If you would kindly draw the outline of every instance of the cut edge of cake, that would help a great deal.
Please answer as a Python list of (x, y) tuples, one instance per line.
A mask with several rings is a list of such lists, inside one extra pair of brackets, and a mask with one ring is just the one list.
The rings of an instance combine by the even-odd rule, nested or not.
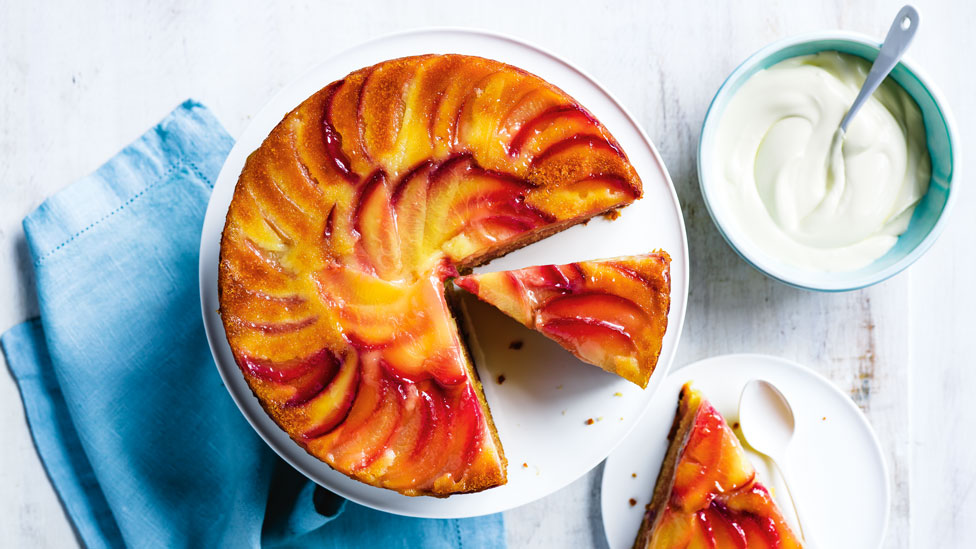
[(700, 393), (692, 389), (691, 383), (686, 383), (680, 390), (677, 409), (668, 436), (669, 446), (656, 481), (651, 501), (647, 505), (633, 549), (646, 549), (650, 543), (650, 538), (666, 507), (672, 492), (675, 481), (675, 471), (682, 452), (694, 427), (698, 411), (702, 403), (702, 398)]

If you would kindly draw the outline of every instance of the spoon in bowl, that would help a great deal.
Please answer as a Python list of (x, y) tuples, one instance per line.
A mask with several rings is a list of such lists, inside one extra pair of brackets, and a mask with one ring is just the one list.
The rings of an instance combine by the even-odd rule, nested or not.
[(918, 12), (910, 5), (904, 5), (895, 17), (876, 58), (855, 100), (843, 118), (832, 139), (828, 160), (828, 173), (831, 180), (839, 182), (844, 180), (842, 149), (845, 133), (851, 121), (901, 59), (914, 37), (919, 23)]
[(783, 394), (772, 384), (764, 380), (754, 379), (746, 384), (740, 396), (739, 407), (739, 423), (743, 436), (752, 448), (770, 458), (778, 468), (789, 493), (804, 545), (808, 549), (816, 547), (813, 541), (809, 521), (802, 516), (789, 481), (787, 453), (795, 428), (795, 419), (792, 409)]
[(917, 29), (919, 20), (918, 12), (910, 5), (905, 5), (897, 14), (888, 32), (877, 56), (856, 98), (841, 122), (840, 127), (841, 132), (845, 132), (850, 122), (864, 104), (898, 63), (913, 39)]

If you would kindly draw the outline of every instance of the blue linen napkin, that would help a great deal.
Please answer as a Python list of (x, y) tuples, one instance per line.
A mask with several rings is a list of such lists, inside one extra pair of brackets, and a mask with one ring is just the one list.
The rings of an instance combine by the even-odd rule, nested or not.
[(0, 340), (10, 369), (19, 387), (34, 442), (51, 480), (83, 543), (89, 547), (256, 547), (261, 546), (485, 548), (505, 547), (502, 515), (460, 520), (424, 520), (385, 514), (346, 501), (305, 479), (278, 458), (250, 428), (224, 389), (210, 355), (199, 308), (197, 265), (202, 222), (212, 185), (233, 142), (208, 109), (189, 100), (95, 172), (48, 199), (23, 222), (34, 265), (41, 317), (12, 328)]

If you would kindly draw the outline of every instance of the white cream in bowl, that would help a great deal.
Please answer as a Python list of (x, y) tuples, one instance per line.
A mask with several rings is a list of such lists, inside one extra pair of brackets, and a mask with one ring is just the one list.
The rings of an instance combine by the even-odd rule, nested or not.
[(853, 119), (840, 149), (830, 152), (835, 133), (871, 67), (869, 62), (859, 57), (832, 51), (786, 59), (751, 76), (732, 96), (720, 119), (715, 138), (715, 197), (742, 234), (768, 254), (794, 266), (817, 271), (852, 271), (867, 265), (890, 250), (908, 226), (914, 207), (927, 191), (931, 172), (921, 111), (906, 91), (888, 78)]

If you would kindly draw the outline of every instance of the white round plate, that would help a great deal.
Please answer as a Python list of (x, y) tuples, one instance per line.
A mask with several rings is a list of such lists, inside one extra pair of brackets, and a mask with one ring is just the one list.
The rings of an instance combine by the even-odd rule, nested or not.
[[(251, 425), (280, 456), (315, 482), (359, 504), (402, 515), (441, 518), (476, 516), (502, 511), (539, 499), (574, 481), (602, 461), (635, 425), (672, 361), (682, 327), (686, 307), (688, 272), (687, 245), (681, 213), (671, 181), (660, 157), (640, 127), (610, 95), (584, 73), (554, 55), (514, 39), (479, 31), (452, 29), (417, 30), (380, 38), (349, 50), (321, 64), (281, 91), (253, 120), (234, 146), (215, 184), (203, 227), (200, 256), (200, 286), (204, 322), (213, 355), (225, 385)], [(300, 448), (264, 413), (233, 360), (218, 313), (217, 278), (219, 239), (233, 191), (247, 155), (256, 149), (282, 117), (315, 91), (355, 70), (391, 58), (426, 53), (461, 53), (493, 58), (525, 69), (562, 88), (595, 114), (617, 138), (643, 180), (644, 198), (623, 210), (617, 221), (594, 220), (510, 254), (485, 268), (492, 270), (632, 254), (662, 248), (671, 253), (672, 303), (668, 329), (657, 369), (645, 391), (617, 377), (580, 362), (562, 348), (478, 303), (467, 303), (471, 333), (481, 344), (473, 346), (476, 363), (509, 465), (507, 485), (473, 494), (458, 495), (445, 499), (407, 496), (354, 481), (335, 471)], [(521, 350), (508, 349), (514, 340), (525, 341)], [(585, 423), (588, 418), (601, 419), (590, 426)], [(502, 385), (496, 381), (501, 374), (507, 379)]]
[[(856, 405), (827, 379), (794, 362), (766, 355), (738, 354), (714, 357), (677, 369), (668, 376), (654, 396), (646, 414), (632, 433), (607, 459), (602, 480), (601, 506), (605, 533), (611, 549), (631, 549), (646, 505), (649, 501), (668, 445), (667, 438), (676, 409), (680, 387), (691, 380), (732, 426), (737, 421), (739, 396), (744, 385), (752, 379), (765, 379), (776, 385), (789, 400), (796, 418), (796, 429), (791, 447), (792, 472), (791, 485), (819, 547), (863, 549), (881, 546), (887, 526), (890, 506), (890, 492), (887, 469), (878, 440), (867, 420)], [(744, 445), (757, 471), (760, 481), (767, 486), (785, 517), (795, 528), (796, 522), (787, 492), (770, 461)], [(630, 506), (631, 497), (639, 503)]]

